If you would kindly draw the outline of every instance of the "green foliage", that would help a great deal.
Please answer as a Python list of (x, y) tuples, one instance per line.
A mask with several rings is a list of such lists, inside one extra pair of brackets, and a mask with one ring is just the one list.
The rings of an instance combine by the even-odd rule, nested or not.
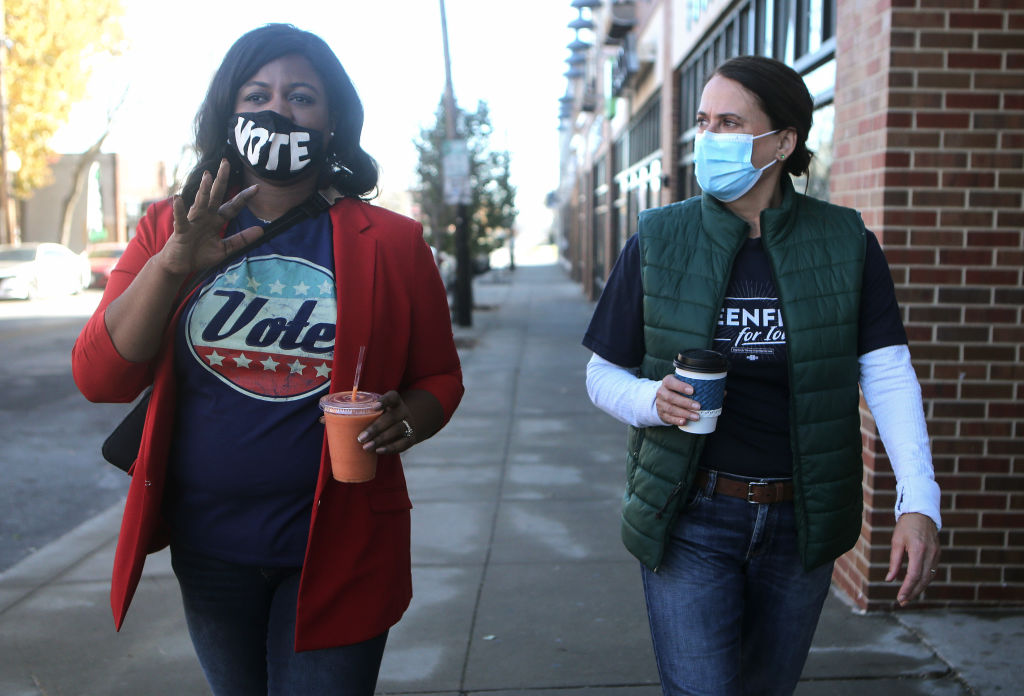
[(120, 0), (6, 0), (4, 4), (4, 25), (8, 48), (3, 60), (3, 76), (7, 99), (8, 147), (21, 159), (21, 168), (13, 177), (14, 195), (23, 198), (51, 181), (49, 163), (52, 156), (48, 143), (59, 128), (67, 121), (73, 104), (85, 96), (93, 59), (101, 55), (117, 54), (122, 50), (124, 37), (120, 21), (124, 11)]
[[(490, 146), (491, 127), (487, 102), (479, 101), (475, 112), (460, 112), (457, 116), (457, 129), (459, 136), (467, 140), (471, 163), (472, 197), (468, 205), (470, 249), (471, 256), (486, 253), (500, 246), (505, 235), (514, 225), (518, 211), (515, 206), (516, 188), (509, 182), (510, 154), (506, 151), (491, 151)], [(442, 147), (446, 137), (446, 114), (443, 98), (436, 112), (436, 120), (433, 126), (421, 129), (420, 136), (415, 142), (419, 157), (417, 168), (418, 183), (415, 194), (433, 235), (434, 244), (447, 252), (454, 253), (455, 206), (444, 204)]]

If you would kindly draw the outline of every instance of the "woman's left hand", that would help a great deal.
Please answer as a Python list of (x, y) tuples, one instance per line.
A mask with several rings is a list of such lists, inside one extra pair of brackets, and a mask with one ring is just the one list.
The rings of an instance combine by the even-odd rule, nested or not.
[(411, 410), (402, 397), (397, 391), (391, 390), (382, 395), (379, 401), (382, 411), (381, 415), (368, 426), (357, 438), (362, 444), (364, 450), (373, 451), (379, 454), (396, 454), (407, 450), (418, 442)]
[(889, 570), (885, 581), (890, 582), (897, 579), (903, 562), (904, 554), (907, 558), (907, 569), (897, 596), (897, 601), (900, 606), (904, 606), (921, 594), (934, 578), (940, 554), (937, 528), (933, 520), (927, 516), (919, 513), (905, 513), (898, 518), (893, 534)]

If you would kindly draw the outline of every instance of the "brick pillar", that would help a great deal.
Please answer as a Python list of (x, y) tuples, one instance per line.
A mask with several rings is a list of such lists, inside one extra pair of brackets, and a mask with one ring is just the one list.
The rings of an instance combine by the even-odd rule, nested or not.
[(581, 256), (581, 282), (584, 295), (589, 299), (596, 299), (596, 292), (594, 273), (595, 251), (595, 241), (593, 231), (593, 199), (594, 191), (592, 169), (587, 158), (586, 162), (581, 162), (577, 175), (578, 189), (577, 197), (578, 209), (578, 237)]
[[(833, 202), (861, 209), (866, 225), (878, 235), (890, 264), (924, 398), (937, 478), (943, 490), (943, 556), (936, 582), (928, 591), (924, 605), (1024, 604), (1024, 331), (1021, 327), (1024, 298), (1024, 199), (1024, 5), (1000, 0), (844, 0), (838, 4), (835, 156), (830, 187)], [(838, 562), (834, 582), (863, 609), (890, 608), (897, 588), (885, 582), (895, 483), (871, 416), (862, 408), (865, 468), (865, 514), (860, 543)]]
[(618, 195), (617, 186), (615, 179), (614, 163), (615, 159), (614, 141), (611, 137), (611, 130), (610, 125), (606, 119), (602, 127), (604, 131), (603, 140), (606, 144), (603, 150), (605, 161), (604, 171), (605, 175), (603, 184), (607, 186), (607, 192), (605, 196), (605, 209), (604, 222), (600, 239), (604, 246), (605, 258), (605, 272), (603, 280), (607, 280), (618, 256), (620, 248), (616, 240), (617, 236), (618, 218), (616, 212), (615, 201)]
[(584, 276), (582, 266), (583, 261), (582, 244), (583, 231), (580, 218), (581, 212), (580, 193), (581, 183), (578, 176), (573, 177), (573, 186), (568, 203), (563, 206), (563, 213), (569, 258), (568, 258), (571, 277), (573, 281), (581, 282)]

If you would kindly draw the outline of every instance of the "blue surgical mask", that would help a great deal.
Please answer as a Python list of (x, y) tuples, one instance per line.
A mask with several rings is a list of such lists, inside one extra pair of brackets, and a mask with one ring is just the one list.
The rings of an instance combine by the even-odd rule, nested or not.
[(744, 195), (757, 183), (763, 172), (776, 163), (775, 159), (760, 169), (754, 167), (751, 161), (753, 140), (778, 132), (772, 131), (756, 136), (738, 133), (717, 133), (705, 130), (696, 134), (694, 142), (694, 153), (695, 175), (702, 190), (722, 202), (732, 202)]

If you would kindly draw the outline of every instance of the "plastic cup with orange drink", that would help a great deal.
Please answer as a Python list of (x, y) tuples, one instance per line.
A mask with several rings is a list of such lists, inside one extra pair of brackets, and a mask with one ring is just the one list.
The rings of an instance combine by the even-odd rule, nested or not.
[(377, 393), (353, 390), (326, 395), (320, 399), (319, 405), (323, 412), (334, 479), (341, 482), (354, 483), (372, 480), (376, 475), (377, 457), (376, 452), (364, 450), (357, 436), (382, 413), (375, 407), (381, 396)]

